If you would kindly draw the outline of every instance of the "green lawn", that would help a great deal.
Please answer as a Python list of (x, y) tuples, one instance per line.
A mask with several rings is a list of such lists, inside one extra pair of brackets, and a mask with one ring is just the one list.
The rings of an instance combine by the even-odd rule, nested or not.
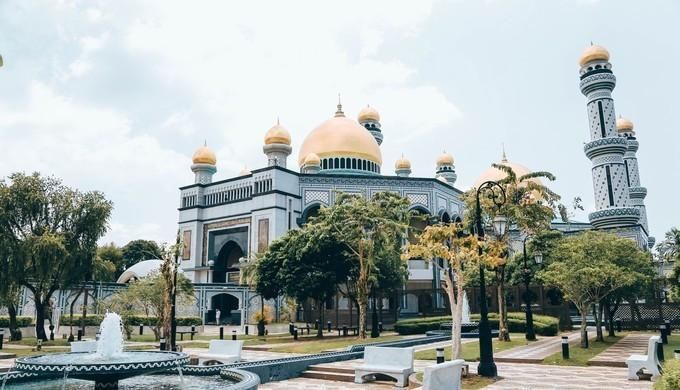
[[(525, 334), (515, 333), (511, 333), (511, 342), (500, 342), (497, 338), (493, 338), (493, 349), (495, 353), (512, 348), (527, 345), (529, 342), (525, 338)], [(462, 344), (461, 353), (461, 358), (467, 361), (479, 361), (479, 344), (477, 340), (473, 342)], [(436, 360), (436, 349), (430, 349), (416, 352), (415, 359), (424, 360)], [(451, 347), (445, 347), (445, 360), (451, 360)]]
[[(468, 377), (462, 377), (461, 380), (462, 390), (475, 390), (484, 388), (489, 385), (502, 378), (488, 378), (477, 375), (470, 374)], [(423, 380), (424, 373), (421, 372), (416, 374), (416, 377), (421, 383)]]
[(25, 348), (17, 349), (9, 348), (5, 345), (1, 351), (1, 352), (15, 354), (17, 358), (21, 357), (39, 355), (43, 355), (53, 353), (64, 352), (68, 352), (71, 350), (68, 348), (57, 348), (39, 351), (33, 351), (30, 349)]
[(271, 352), (305, 353), (317, 353), (332, 349), (347, 347), (351, 345), (400, 340), (404, 338), (403, 336), (391, 335), (389, 336), (383, 336), (376, 338), (368, 338), (363, 340), (356, 336), (339, 337), (335, 336), (327, 336), (323, 339), (318, 339), (314, 337), (305, 337), (305, 339), (299, 339), (295, 345), (284, 345), (270, 349)]
[(585, 349), (580, 347), (580, 344), (570, 344), (570, 359), (566, 360), (562, 358), (562, 353), (561, 351), (545, 358), (542, 364), (570, 366), (586, 366), (588, 361), (598, 354), (610, 347), (624, 337), (627, 333), (620, 333), (613, 337), (607, 336), (604, 337), (604, 342), (589, 341), (589, 348)]

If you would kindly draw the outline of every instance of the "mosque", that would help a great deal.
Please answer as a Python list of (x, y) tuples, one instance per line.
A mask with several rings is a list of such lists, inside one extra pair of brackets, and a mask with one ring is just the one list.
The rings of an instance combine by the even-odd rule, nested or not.
[[(339, 102), (335, 114), (308, 133), (297, 155), (297, 169), (289, 165), (288, 157), (293, 153), (290, 133), (278, 122), (263, 135), (263, 150), (268, 162), (263, 167), (241, 172), (238, 176), (215, 180), (217, 155), (205, 145), (197, 149), (193, 156), (191, 170), (194, 174), (194, 183), (180, 188), (179, 229), (186, 247), (181, 256), (183, 273), (197, 285), (199, 315), (207, 322), (215, 321), (215, 312), (219, 308), (223, 321), (240, 322), (259, 302), (254, 292), (240, 284), (239, 264), (252, 255), (265, 251), (270, 243), (292, 229), (300, 228), (320, 207), (332, 205), (338, 192), (357, 194), (367, 197), (382, 191), (395, 192), (408, 199), (412, 210), (443, 222), (460, 221), (463, 213), (462, 190), (455, 187), (457, 175), (453, 156), (443, 152), (433, 163), (433, 175), (429, 177), (411, 177), (411, 163), (403, 156), (391, 165), (382, 160), (381, 146), (385, 137), (379, 112), (371, 105), (362, 109), (355, 120), (347, 117)], [(644, 201), (646, 189), (641, 186), (636, 155), (638, 146), (632, 121), (616, 117), (612, 95), (616, 82), (607, 50), (593, 44), (580, 57), (579, 86), (586, 99), (591, 141), (584, 145), (584, 153), (593, 163), (592, 174), (596, 210), (589, 215), (589, 223), (554, 221), (553, 228), (568, 232), (590, 229), (610, 230), (636, 241), (641, 248), (652, 248), (655, 239), (649, 236)], [(387, 310), (398, 315), (417, 315), (444, 309), (444, 301), (439, 290), (440, 275), (423, 260), (411, 260), (408, 265), (409, 277), (400, 296), (383, 302)], [(326, 318), (343, 321), (353, 307), (341, 296), (326, 304)], [(491, 166), (476, 182), (502, 179), (504, 173)], [(527, 167), (508, 161), (504, 154), (500, 163), (511, 166), (519, 175), (531, 172)], [(273, 303), (278, 315), (280, 300)], [(476, 298), (472, 296), (470, 304), (474, 307)]]

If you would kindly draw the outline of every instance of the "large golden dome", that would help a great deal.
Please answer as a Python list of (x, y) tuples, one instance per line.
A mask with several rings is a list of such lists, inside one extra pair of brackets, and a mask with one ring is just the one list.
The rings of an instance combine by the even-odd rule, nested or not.
[(632, 121), (628, 119), (621, 117), (619, 117), (616, 122), (616, 125), (618, 132), (624, 133), (628, 133), (633, 132), (634, 128), (634, 125)]
[(378, 122), (380, 121), (380, 115), (378, 111), (374, 108), (369, 105), (361, 109), (358, 115), (358, 121), (360, 122), (364, 122), (370, 120)]
[(608, 51), (604, 47), (594, 44), (584, 50), (579, 59), (579, 63), (582, 67), (588, 63), (594, 61), (598, 60), (603, 61), (609, 61), (610, 56)]
[(277, 118), (277, 124), (270, 128), (265, 135), (264, 141), (265, 145), (276, 144), (280, 144), (291, 145), (291, 138), (290, 134), (286, 128), (281, 125)]
[(214, 152), (205, 145), (197, 149), (194, 154), (191, 161), (195, 164), (205, 164), (216, 165), (216, 156)]
[(340, 108), (335, 117), (326, 120), (308, 134), (304, 140), (299, 153), (298, 164), (302, 166), (306, 157), (311, 153), (315, 153), (321, 159), (332, 157), (355, 157), (365, 159), (380, 165), (382, 164), (382, 159), (380, 149), (375, 139), (369, 131), (355, 121), (345, 117)]
[[(473, 186), (477, 188), (482, 184), (487, 181), (499, 181), (503, 179), (507, 176), (507, 173), (501, 170), (494, 167), (490, 167), (481, 174), (475, 182)], [(518, 178), (531, 172), (528, 168), (520, 164), (508, 161), (504, 154), (502, 159), (499, 165), (504, 165), (510, 167)], [(541, 180), (537, 178), (530, 179), (538, 184), (542, 184)]]

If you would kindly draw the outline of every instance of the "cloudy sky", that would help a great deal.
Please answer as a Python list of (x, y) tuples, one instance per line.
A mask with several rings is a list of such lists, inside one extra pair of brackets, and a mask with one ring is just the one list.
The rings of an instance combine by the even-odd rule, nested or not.
[(349, 117), (367, 104), (377, 107), (382, 115), (384, 172), (391, 172), (395, 160), (403, 153), (412, 160), (415, 176), (433, 176), (435, 157), (444, 149), (454, 155), (459, 176), (457, 187), (467, 189), (487, 166), (499, 160), (504, 143), (509, 159), (536, 169), (552, 171), (558, 178), (551, 186), (567, 200), (581, 195), (588, 212), (594, 205), (589, 161), (581, 149), (588, 136), (585, 100), (578, 88), (578, 55), (592, 41), (609, 48), (618, 84), (614, 92), (617, 113), (634, 120), (641, 147), (639, 153), (642, 184), (648, 188), (647, 206), (652, 234), (660, 238), (666, 230), (679, 224), (680, 134), (677, 124), (680, 52), (680, 1), (565, 0), (328, 1), (50, 1), (0, 0), (0, 51), (6, 65), (0, 69), (0, 178), (16, 171), (36, 171), (61, 177), (66, 184), (86, 190), (102, 190), (116, 205), (106, 240), (122, 244), (135, 237), (171, 241), (176, 228), (179, 187), (193, 182), (189, 161), (194, 150), (206, 140), (218, 155), (218, 179), (230, 177), (244, 167), (257, 168), (267, 163), (261, 149), (263, 134), (279, 118), (292, 134), (294, 151), (289, 162), (296, 169), (297, 150), (308, 131), (333, 114), (339, 92)]

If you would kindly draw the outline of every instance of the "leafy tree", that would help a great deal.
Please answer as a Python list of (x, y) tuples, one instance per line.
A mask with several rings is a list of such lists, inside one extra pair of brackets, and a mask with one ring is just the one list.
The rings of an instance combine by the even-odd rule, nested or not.
[(36, 311), (36, 336), (47, 341), (44, 324), (50, 299), (56, 290), (64, 290), (89, 278), (96, 257), (97, 241), (106, 231), (113, 204), (99, 192), (82, 192), (66, 187), (55, 177), (44, 177), (37, 173), (30, 175), (16, 172), (0, 183), (0, 235), (5, 248), (1, 261), (16, 283), (29, 289), (33, 295)]
[[(615, 291), (633, 286), (640, 280), (644, 280), (649, 276), (641, 272), (640, 267), (644, 266), (646, 254), (638, 249), (634, 242), (613, 234), (594, 231), (587, 231), (560, 240), (555, 250), (552, 262), (538, 274), (539, 279), (550, 285), (558, 287), (563, 293), (565, 298), (573, 303), (581, 314), (581, 347), (586, 348), (586, 316), (593, 304), (600, 302)], [(599, 330), (597, 336), (598, 340), (603, 341), (600, 315), (596, 315), (596, 326)]]
[(162, 259), (163, 254), (159, 245), (154, 240), (147, 240), (139, 239), (131, 241), (122, 248), (122, 253), (123, 261), (121, 266), (117, 271), (121, 273), (126, 269), (141, 261), (151, 259)]
[[(549, 229), (551, 222), (557, 211), (557, 202), (561, 198), (538, 180), (540, 179), (555, 180), (554, 175), (545, 171), (538, 171), (518, 176), (510, 166), (502, 164), (493, 164), (493, 167), (505, 173), (505, 177), (497, 182), (503, 188), (506, 196), (506, 201), (499, 209), (488, 197), (482, 197), (480, 201), (482, 209), (482, 218), (486, 220), (488, 226), (496, 215), (502, 215), (508, 218), (508, 223), (511, 228), (520, 230), (524, 235), (532, 235)], [(497, 292), (499, 311), (499, 340), (504, 341), (510, 340), (507, 322), (507, 304), (505, 298), (505, 283), (509, 280), (506, 271), (506, 262), (500, 262), (495, 269), (495, 281)], [(473, 188), (464, 195), (467, 210), (466, 217), (466, 223), (472, 225), (476, 203), (476, 188)], [(507, 243), (509, 239), (509, 232), (506, 232), (505, 236), (498, 239)]]
[(459, 359), (461, 350), (461, 330), (464, 288), (468, 282), (466, 270), (477, 268), (481, 260), (489, 265), (494, 266), (502, 260), (500, 254), (503, 250), (502, 245), (495, 241), (484, 243), (485, 252), (481, 258), (478, 254), (478, 245), (480, 244), (475, 236), (465, 235), (461, 224), (439, 224), (426, 227), (422, 233), (417, 237), (417, 243), (406, 245), (403, 259), (421, 258), (429, 261), (435, 268), (440, 268), (438, 261), (440, 259), (444, 260), (443, 287), (448, 297), (452, 314), (452, 359)]
[(657, 246), (657, 251), (659, 255), (664, 261), (675, 262), (680, 263), (680, 229), (673, 227), (669, 231), (665, 233), (665, 238)]
[(114, 281), (120, 276), (124, 263), (123, 253), (122, 248), (117, 247), (114, 243), (110, 243), (98, 247), (97, 252), (97, 258), (99, 262), (98, 266), (95, 270), (95, 280), (107, 282), (110, 281)]

